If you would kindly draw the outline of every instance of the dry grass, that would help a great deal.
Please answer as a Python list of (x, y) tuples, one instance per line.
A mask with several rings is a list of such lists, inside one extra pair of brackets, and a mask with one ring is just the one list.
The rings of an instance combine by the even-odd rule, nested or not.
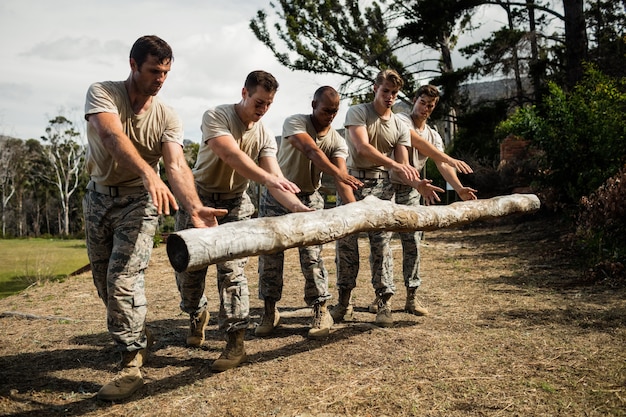
[[(556, 221), (531, 218), (522, 223), (507, 222), (478, 224), (468, 228), (428, 232), (422, 250), (424, 284), (419, 293), (432, 315), (418, 318), (395, 310), (396, 326), (384, 330), (373, 325), (374, 316), (365, 310), (372, 297), (366, 239), (362, 239), (362, 269), (355, 295), (357, 310), (355, 323), (336, 325), (327, 340), (313, 341), (306, 339), (309, 312), (302, 301), (303, 285), (295, 249), (287, 251), (286, 288), (279, 307), (285, 318), (274, 337), (261, 339), (248, 332), (245, 346), (251, 361), (244, 366), (221, 374), (211, 374), (210, 365), (224, 346), (212, 318), (204, 349), (186, 349), (184, 342), (188, 319), (178, 308), (179, 298), (164, 247), (156, 249), (148, 274), (149, 325), (157, 337), (151, 360), (144, 369), (146, 386), (125, 403), (113, 404), (96, 400), (93, 394), (111, 377), (117, 357), (105, 327), (104, 310), (87, 273), (62, 283), (50, 283), (0, 301), (0, 312), (18, 312), (39, 316), (39, 320), (4, 314), (0, 322), (0, 414), (15, 416), (319, 416), (626, 416), (626, 290), (583, 285), (572, 254), (564, 249)], [(259, 320), (262, 303), (257, 299), (256, 258), (248, 263), (253, 320)], [(213, 266), (207, 280), (212, 315), (218, 309)], [(323, 254), (334, 283), (334, 245), (327, 245)], [(396, 276), (400, 277), (399, 241), (394, 240)], [(398, 310), (403, 304), (404, 290), (401, 285), (393, 301)]]

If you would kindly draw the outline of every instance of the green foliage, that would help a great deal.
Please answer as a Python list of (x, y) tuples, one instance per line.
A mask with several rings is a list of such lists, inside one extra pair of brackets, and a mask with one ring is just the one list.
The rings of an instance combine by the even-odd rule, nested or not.
[(539, 116), (536, 106), (519, 107), (510, 117), (497, 125), (494, 133), (496, 140), (500, 142), (510, 134), (522, 137), (531, 140), (544, 136), (546, 127), (544, 119)]
[(172, 215), (161, 215), (159, 218), (159, 224), (158, 229), (153, 238), (153, 247), (159, 247), (166, 239), (167, 234), (175, 232), (175, 213), (172, 213)]
[(624, 31), (626, 27), (626, 9), (624, 1), (604, 0), (596, 0), (588, 3), (585, 11), (588, 28), (590, 46), (588, 56), (590, 61), (597, 65), (600, 70), (604, 73), (616, 77), (622, 77), (626, 76), (626, 36), (624, 36)]
[(428, 159), (421, 175), (425, 178), (433, 181), (433, 185), (435, 185), (445, 189), (446, 180), (445, 180), (439, 171), (436, 164), (432, 159), (433, 158), (428, 158)]
[(492, 33), (490, 38), (484, 40), (460, 49), (459, 51), (466, 56), (470, 57), (474, 56), (478, 57), (473, 65), (478, 73), (485, 75), (501, 72), (500, 73), (507, 75), (513, 74), (518, 64), (517, 54), (520, 42), (524, 39), (526, 33), (520, 30), (503, 28)]
[(541, 177), (543, 184), (556, 190), (559, 200), (566, 205), (578, 202), (581, 197), (589, 194), (620, 169), (626, 161), (626, 83), (625, 79), (614, 79), (606, 76), (590, 65), (583, 80), (569, 94), (553, 83), (550, 84), (549, 93), (541, 109), (531, 107), (520, 109), (510, 118), (498, 126), (497, 131), (499, 138), (511, 133), (532, 141), (535, 146), (541, 150), (544, 156), (541, 168)]
[(170, 215), (172, 216), (161, 216), (159, 224), (159, 230), (163, 233), (171, 233), (175, 231), (175, 215)]
[[(347, 86), (357, 83), (355, 91), (350, 92), (349, 98), (370, 91), (372, 81), (381, 69), (392, 68), (399, 72), (404, 78), (406, 85), (405, 91), (411, 92), (415, 90), (414, 78), (410, 69), (396, 56), (397, 50), (403, 47), (402, 40), (389, 35), (393, 33), (393, 20), (386, 8), (381, 7), (381, 2), (372, 2), (364, 6), (357, 0), (327, 0), (320, 2), (305, 0), (278, 0), (269, 4), (275, 12), (275, 16), (269, 16), (266, 11), (260, 9), (250, 23), (250, 28), (258, 39), (266, 45), (282, 65), (292, 70), (319, 73), (335, 74), (348, 78), (339, 89), (348, 91)], [(272, 22), (272, 17), (278, 17), (278, 22)], [(269, 27), (276, 31), (274, 36), (270, 32)], [(280, 40), (280, 45), (276, 44), (274, 37)]]
[(184, 152), (185, 158), (189, 167), (193, 169), (196, 163), (197, 157), (199, 150), (200, 144), (196, 142), (185, 141), (183, 150)]
[(549, 93), (542, 108), (528, 107), (519, 109), (508, 119), (500, 124), (496, 130), (498, 138), (513, 134), (529, 139), (541, 151), (538, 171), (541, 184), (555, 195), (555, 200), (565, 207), (577, 209), (577, 234), (594, 282), (607, 278), (624, 282), (626, 258), (626, 214), (624, 203), (626, 199), (626, 114), (626, 80), (608, 77), (594, 67), (588, 66), (584, 79), (568, 94), (554, 84), (550, 84)]
[(162, 234), (161, 235), (160, 231), (157, 231), (153, 237), (153, 248), (157, 248), (158, 247), (162, 244), (164, 240)]

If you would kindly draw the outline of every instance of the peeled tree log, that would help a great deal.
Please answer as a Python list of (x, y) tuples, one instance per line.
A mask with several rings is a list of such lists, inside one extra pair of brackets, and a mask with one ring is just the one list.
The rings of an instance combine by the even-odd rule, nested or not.
[(196, 228), (179, 231), (168, 236), (167, 251), (170, 262), (175, 270), (179, 272), (196, 270), (209, 265), (243, 257), (275, 253), (291, 248), (331, 242), (354, 233), (380, 230), (399, 231), (433, 230), (461, 225), (475, 221), (500, 217), (516, 213), (530, 213), (539, 209), (540, 201), (535, 194), (514, 194), (487, 199), (458, 202), (443, 206), (410, 206), (400, 205), (371, 196), (357, 202), (315, 212), (293, 213), (277, 217), (258, 218), (224, 224), (211, 228)]

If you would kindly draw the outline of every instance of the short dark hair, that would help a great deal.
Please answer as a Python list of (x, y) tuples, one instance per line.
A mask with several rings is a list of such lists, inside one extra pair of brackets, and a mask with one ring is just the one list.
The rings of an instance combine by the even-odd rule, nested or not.
[(317, 101), (321, 100), (322, 97), (327, 93), (329, 97), (334, 98), (338, 96), (339, 96), (339, 94), (333, 87), (329, 86), (322, 86), (317, 89), (314, 94), (313, 99)]
[(173, 61), (173, 53), (169, 44), (162, 39), (154, 35), (145, 35), (136, 40), (131, 49), (130, 54), (130, 58), (134, 59), (139, 69), (146, 60), (149, 55), (156, 56), (160, 63), (167, 63)]
[(248, 91), (250, 95), (253, 95), (259, 85), (264, 88), (268, 92), (277, 92), (279, 85), (277, 81), (273, 75), (265, 71), (258, 70), (252, 72), (248, 74), (245, 81), (244, 86)]
[(433, 85), (427, 84), (419, 87), (415, 95), (415, 99), (419, 98), (420, 96), (425, 95), (432, 98), (436, 98), (439, 99), (440, 95), (438, 88)]

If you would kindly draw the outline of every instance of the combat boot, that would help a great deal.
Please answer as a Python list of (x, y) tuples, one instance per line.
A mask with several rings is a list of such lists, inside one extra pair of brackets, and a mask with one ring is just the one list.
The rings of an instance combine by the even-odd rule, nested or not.
[(313, 338), (320, 338), (328, 336), (331, 328), (334, 323), (334, 321), (328, 310), (326, 305), (326, 301), (322, 301), (314, 304), (313, 307), (313, 318), (311, 328), (308, 332), (308, 337)]
[(129, 397), (141, 387), (142, 387), (144, 382), (139, 367), (139, 360), (138, 355), (139, 351), (122, 352), (121, 370), (112, 381), (103, 386), (97, 393), (97, 398), (101, 400), (113, 401), (117, 401), (125, 399)]
[(236, 367), (247, 360), (247, 357), (244, 346), (244, 341), (245, 329), (241, 329), (226, 333), (227, 344), (220, 356), (212, 365), (212, 371), (217, 372), (222, 372)]
[(352, 321), (354, 317), (353, 316), (353, 307), (351, 303), (351, 290), (345, 289), (339, 289), (339, 302), (331, 308), (330, 313), (331, 316), (335, 322), (348, 321)]
[(375, 321), (375, 324), (381, 327), (389, 327), (393, 326), (394, 322), (393, 320), (391, 306), (389, 301), (392, 295), (393, 294), (386, 294), (379, 297), (378, 310)]
[(137, 351), (137, 367), (141, 367), (147, 363), (149, 353), (149, 349), (151, 348), (154, 343), (154, 339), (151, 331), (144, 327), (144, 331), (147, 339), (147, 343), (146, 347)]
[(274, 330), (280, 323), (280, 315), (276, 306), (276, 303), (273, 299), (267, 298), (264, 301), (264, 312), (261, 323), (256, 327), (255, 332), (255, 336), (267, 336), (271, 334)]
[(407, 287), (407, 296), (405, 306), (405, 311), (412, 314), (419, 316), (425, 316), (429, 314), (428, 309), (423, 306), (418, 300), (416, 295), (417, 287), (410, 287), (412, 288)]
[(380, 299), (380, 298), (377, 294), (374, 299), (370, 305), (368, 307), (368, 312), (376, 314), (378, 311), (378, 306)]
[(187, 345), (193, 347), (200, 347), (205, 340), (205, 330), (210, 318), (210, 313), (205, 309), (199, 314), (190, 314), (190, 324), (189, 333), (186, 340)]

